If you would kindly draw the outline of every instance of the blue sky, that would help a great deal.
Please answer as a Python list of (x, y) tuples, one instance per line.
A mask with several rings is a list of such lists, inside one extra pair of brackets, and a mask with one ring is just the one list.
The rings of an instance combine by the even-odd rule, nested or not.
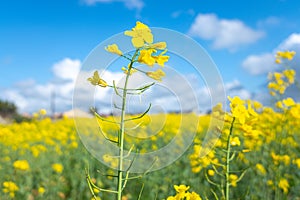
[[(134, 26), (137, 20), (141, 21), (152, 27), (161, 27), (171, 29), (189, 35), (205, 48), (216, 64), (228, 89), (247, 98), (260, 90), (266, 79), (266, 72), (273, 68), (272, 56), (276, 50), (298, 50), (300, 43), (300, 0), (253, 0), (249, 1), (219, 0), (174, 0), (170, 1), (146, 0), (47, 0), (43, 1), (31, 0), (16, 0), (14, 1), (2, 1), (0, 8), (0, 62), (1, 74), (0, 85), (1, 99), (6, 99), (16, 102), (21, 112), (32, 112), (40, 107), (49, 107), (47, 100), (51, 83), (57, 81), (67, 82), (74, 78), (81, 64), (93, 48), (114, 34), (122, 32)], [(59, 110), (62, 111), (70, 108), (71, 89), (72, 84), (66, 84), (67, 89), (58, 94)], [(62, 72), (67, 73), (67, 69), (71, 69), (68, 75), (62, 75)], [(70, 66), (75, 66), (73, 71)]]

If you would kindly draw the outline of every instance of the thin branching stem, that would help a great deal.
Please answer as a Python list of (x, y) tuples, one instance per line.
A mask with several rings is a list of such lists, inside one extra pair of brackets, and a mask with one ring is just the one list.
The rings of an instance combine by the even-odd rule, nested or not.
[(230, 196), (229, 198), (230, 192), (230, 182), (229, 178), (230, 174), (230, 165), (231, 157), (230, 159), (231, 155), (230, 157), (231, 149), (231, 139), (233, 130), (234, 120), (235, 122), (235, 117), (233, 117), (230, 128), (230, 130), (227, 140), (227, 144), (226, 151), (227, 149), (226, 160), (226, 171), (225, 180), (226, 178), (225, 185), (225, 196), (226, 200), (229, 200)]
[(124, 85), (122, 97), (122, 101), (120, 125), (120, 129), (118, 138), (119, 154), (119, 159), (118, 176), (118, 180), (117, 191), (118, 191), (117, 195), (117, 199), (120, 200), (122, 199), (123, 181), (123, 162), (124, 146), (125, 126), (126, 107), (127, 87), (131, 70), (132, 68), (133, 63), (137, 55), (138, 55), (139, 49), (137, 49), (134, 54), (128, 67), (128, 72), (126, 75), (126, 77)]

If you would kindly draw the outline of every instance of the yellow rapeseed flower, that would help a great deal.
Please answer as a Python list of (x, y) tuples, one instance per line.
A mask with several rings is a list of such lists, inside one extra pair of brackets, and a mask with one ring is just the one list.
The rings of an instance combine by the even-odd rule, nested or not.
[(122, 55), (123, 55), (122, 51), (120, 51), (117, 45), (118, 44), (114, 44), (110, 45), (109, 44), (106, 48), (105, 46), (105, 50), (111, 53), (116, 54), (121, 56)]
[(291, 107), (290, 112), (292, 116), (293, 117), (297, 119), (300, 119), (300, 104), (296, 104), (295, 106)]
[(239, 137), (235, 136), (237, 137), (233, 137), (230, 143), (232, 146), (240, 146), (240, 142)]
[(291, 85), (292, 84), (294, 83), (295, 75), (296, 74), (295, 70), (291, 69), (287, 69), (283, 71), (283, 74)]
[(165, 72), (160, 69), (159, 69), (155, 71), (146, 72), (146, 75), (151, 78), (155, 80), (162, 81), (162, 79), (165, 75)]
[(266, 173), (266, 171), (263, 165), (259, 163), (257, 163), (256, 166), (257, 170), (263, 175), (267, 174)]
[(169, 56), (163, 55), (167, 52), (165, 51), (164, 51), (157, 56), (153, 56), (153, 58), (154, 58), (156, 63), (161, 66), (163, 67), (165, 62), (167, 62), (169, 60)]
[(285, 178), (281, 178), (278, 184), (278, 187), (282, 189), (285, 194), (289, 193), (288, 192), (289, 187), (290, 187), (288, 182)]
[(293, 164), (297, 165), (297, 166), (300, 170), (300, 158), (298, 158), (294, 160), (293, 163)]
[(275, 105), (276, 107), (282, 109), (283, 108), (283, 104), (282, 101), (277, 101)]
[(39, 112), (39, 113), (41, 116), (45, 116), (47, 113), (48, 112), (44, 109), (41, 109)]
[(136, 26), (129, 31), (125, 31), (125, 35), (132, 37), (132, 39), (131, 41), (133, 45), (135, 48), (139, 48), (144, 46), (145, 42), (150, 44), (153, 43), (153, 36), (149, 27), (146, 25), (138, 21), (136, 22)]
[(149, 45), (149, 48), (155, 49), (162, 50), (166, 49), (167, 45), (166, 46), (166, 42), (160, 42), (156, 43)]
[(287, 98), (283, 100), (282, 99), (283, 104), (287, 107), (294, 106), (295, 104), (294, 100), (291, 98)]
[(295, 51), (278, 51), (276, 56), (278, 57), (276, 58), (281, 58), (285, 59), (292, 60), (294, 56), (296, 53)]
[(186, 200), (202, 200), (200, 196), (198, 194), (194, 192), (190, 193), (188, 192), (186, 195)]
[(9, 196), (12, 198), (16, 197), (15, 196), (15, 192), (19, 190), (19, 188), (14, 182), (10, 181), (7, 181), (3, 182), (3, 192), (5, 193), (9, 193)]
[(229, 176), (230, 184), (234, 187), (238, 186), (237, 185), (238, 176), (234, 174), (230, 174)]
[(185, 193), (188, 189), (189, 191), (190, 186), (182, 185), (174, 185), (174, 189), (175, 189), (177, 193)]
[(29, 164), (27, 160), (18, 160), (13, 163), (14, 168), (18, 170), (25, 171), (29, 170), (30, 168)]
[(91, 77), (86, 80), (91, 81), (89, 82), (93, 85), (98, 85), (102, 87), (107, 87), (108, 85), (104, 80), (100, 78), (98, 71), (95, 71), (92, 77)]
[(41, 195), (43, 195), (45, 192), (45, 188), (43, 187), (39, 187), (38, 189), (38, 193)]
[(209, 177), (210, 176), (214, 176), (215, 172), (214, 170), (209, 169), (208, 172)]
[(154, 65), (156, 60), (155, 59), (152, 55), (152, 53), (156, 52), (156, 50), (154, 49), (144, 49), (140, 51), (140, 54), (138, 58), (138, 62), (141, 63), (148, 64), (146, 65), (152, 66)]
[(52, 164), (52, 169), (57, 173), (62, 173), (63, 169), (64, 168), (62, 164), (57, 163), (53, 163), (55, 164)]

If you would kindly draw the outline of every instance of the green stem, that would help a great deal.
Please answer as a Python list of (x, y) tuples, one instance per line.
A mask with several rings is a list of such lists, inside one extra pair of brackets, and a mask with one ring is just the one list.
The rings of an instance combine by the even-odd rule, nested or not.
[(229, 200), (230, 196), (229, 198), (230, 192), (230, 182), (229, 178), (230, 172), (230, 161), (231, 145), (231, 139), (233, 130), (234, 120), (235, 122), (235, 117), (233, 117), (233, 119), (231, 123), (230, 130), (227, 141), (227, 145), (226, 162), (226, 176), (225, 174), (226, 181), (225, 196), (226, 200)]
[(123, 181), (123, 167), (124, 147), (124, 143), (125, 127), (125, 123), (126, 105), (127, 87), (131, 69), (134, 62), (136, 56), (137, 56), (139, 49), (137, 49), (131, 60), (130, 64), (128, 68), (128, 73), (127, 73), (124, 85), (122, 99), (122, 105), (120, 127), (120, 131), (118, 137), (119, 155), (119, 159), (118, 178), (118, 182), (117, 189), (118, 193), (117, 194), (117, 199), (120, 200), (122, 199)]

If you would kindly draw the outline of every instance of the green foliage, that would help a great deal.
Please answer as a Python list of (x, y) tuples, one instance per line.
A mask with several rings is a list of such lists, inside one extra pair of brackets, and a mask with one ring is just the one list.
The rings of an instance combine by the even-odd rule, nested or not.
[(7, 101), (0, 100), (0, 115), (5, 118), (9, 118), (17, 114), (17, 108), (15, 104), (11, 102)]

